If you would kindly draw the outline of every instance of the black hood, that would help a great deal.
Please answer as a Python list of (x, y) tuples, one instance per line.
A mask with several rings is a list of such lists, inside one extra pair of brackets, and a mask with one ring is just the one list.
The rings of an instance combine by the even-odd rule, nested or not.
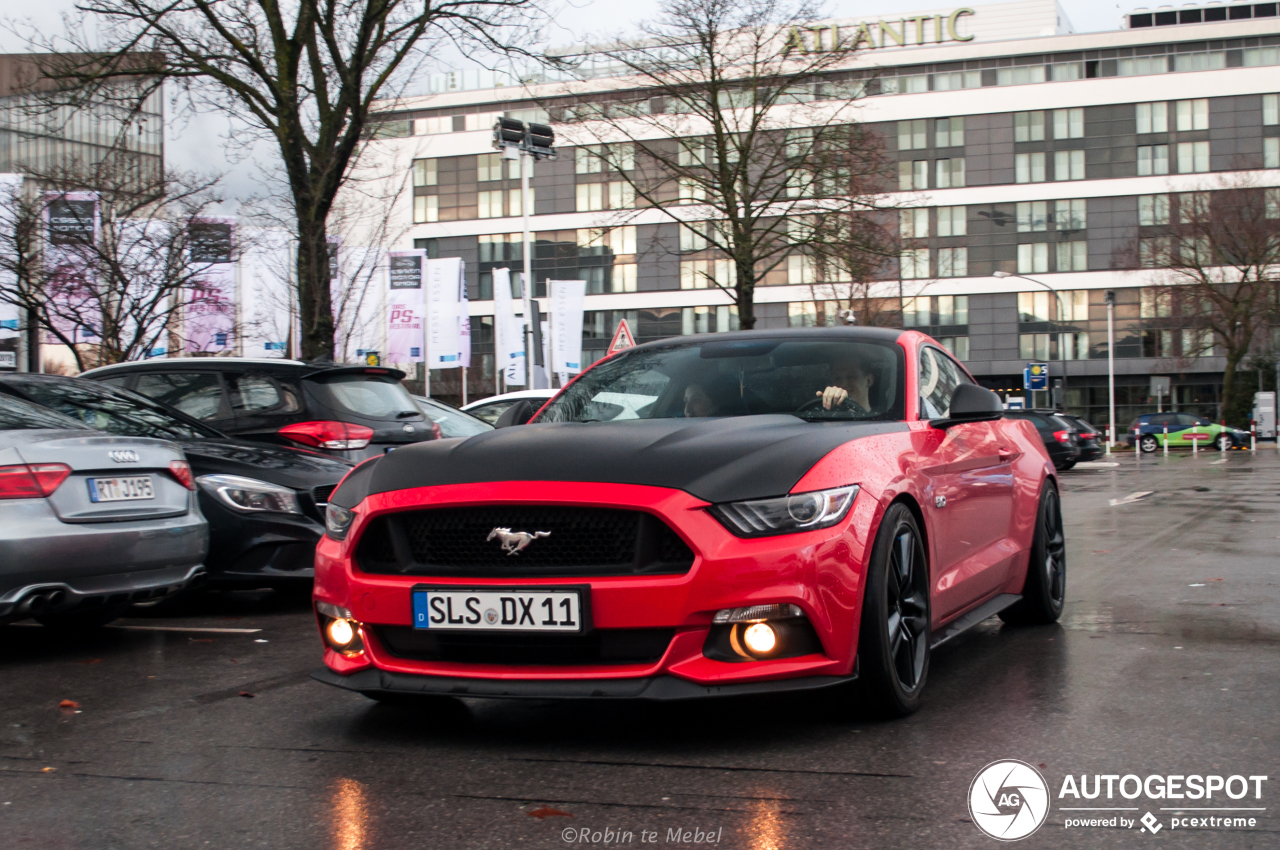
[(333, 496), (334, 503), (353, 507), (367, 494), (425, 486), (494, 481), (537, 480), (621, 483), (680, 489), (711, 503), (785, 495), (818, 460), (835, 448), (857, 438), (907, 429), (901, 422), (807, 422), (790, 415), (778, 414), (723, 418), (638, 420), (602, 423), (553, 423), (504, 428), (469, 438), (439, 440), (400, 449), (353, 474)]
[(226, 438), (183, 441), (183, 449), (196, 475), (219, 474), (238, 475), (300, 490), (307, 490), (319, 486), (335, 485), (354, 466), (350, 462), (312, 452), (256, 442)]

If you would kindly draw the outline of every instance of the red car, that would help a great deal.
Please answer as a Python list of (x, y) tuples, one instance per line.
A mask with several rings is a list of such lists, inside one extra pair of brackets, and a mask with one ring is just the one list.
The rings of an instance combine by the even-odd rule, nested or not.
[(529, 423), (467, 438), (416, 443), (355, 468), (330, 498), (327, 535), (317, 549), (315, 603), (325, 654), (318, 680), (385, 701), (423, 695), (670, 699), (843, 686), (886, 715), (904, 715), (918, 708), (932, 648), (994, 614), (1011, 623), (1049, 623), (1061, 614), (1065, 585), (1065, 549), (1055, 472), (1031, 424), (1001, 418), (1001, 404), (937, 343), (918, 332), (847, 327), (743, 332), (670, 339), (633, 348), (597, 363), (541, 408)]

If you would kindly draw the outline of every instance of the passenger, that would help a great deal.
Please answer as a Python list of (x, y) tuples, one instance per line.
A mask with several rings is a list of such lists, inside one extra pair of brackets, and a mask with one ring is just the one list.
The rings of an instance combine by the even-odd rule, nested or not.
[(697, 418), (713, 416), (717, 414), (717, 406), (705, 388), (698, 384), (689, 384), (684, 393), (684, 416), (688, 418)]
[(832, 385), (816, 393), (822, 400), (822, 407), (828, 410), (844, 407), (858, 413), (871, 413), (870, 391), (875, 382), (875, 375), (866, 369), (860, 358), (846, 357), (835, 362), (832, 367)]

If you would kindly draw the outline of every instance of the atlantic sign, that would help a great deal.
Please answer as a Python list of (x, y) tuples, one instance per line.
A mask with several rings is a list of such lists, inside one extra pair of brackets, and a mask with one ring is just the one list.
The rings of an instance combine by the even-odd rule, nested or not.
[(942, 43), (947, 41), (966, 42), (973, 40), (975, 36), (971, 33), (962, 35), (958, 29), (961, 18), (977, 14), (972, 8), (960, 8), (947, 14), (927, 15), (903, 18), (893, 21), (860, 22), (856, 24), (823, 24), (806, 27), (795, 26), (789, 30), (782, 52), (813, 53), (856, 50), (863, 44), (872, 49)]

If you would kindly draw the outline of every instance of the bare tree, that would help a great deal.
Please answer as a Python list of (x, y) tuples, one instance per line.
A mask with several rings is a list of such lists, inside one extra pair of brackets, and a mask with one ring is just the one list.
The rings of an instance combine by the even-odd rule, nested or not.
[(370, 126), (370, 113), (378, 99), (394, 98), (428, 51), (446, 42), (465, 42), (473, 48), (504, 50), (529, 35), (534, 0), (356, 0), (347, 4), (302, 0), (282, 4), (263, 0), (83, 0), (75, 7), (97, 25), (93, 35), (75, 26), (67, 36), (76, 48), (94, 57), (90, 62), (69, 57), (47, 73), (89, 92), (110, 80), (131, 77), (176, 83), (194, 104), (233, 114), (273, 141), (286, 178), (297, 244), (296, 269), (302, 352), (304, 358), (329, 358), (333, 356), (335, 328), (329, 283), (327, 224), (336, 199), (358, 157), (363, 141), (383, 128)]
[(1234, 410), (1237, 390), (1235, 373), (1254, 348), (1277, 308), (1277, 284), (1280, 280), (1280, 210), (1274, 209), (1280, 201), (1273, 191), (1226, 179), (1210, 190), (1175, 194), (1167, 207), (1158, 195), (1153, 220), (1168, 221), (1161, 234), (1141, 236), (1133, 249), (1138, 265), (1162, 270), (1151, 294), (1153, 308), (1149, 312), (1183, 328), (1181, 362), (1222, 349), (1226, 361), (1223, 376), (1222, 411)]
[(210, 264), (192, 260), (192, 249), (200, 239), (200, 225), (220, 199), (213, 190), (215, 180), (173, 175), (151, 191), (138, 193), (133, 177), (106, 167), (81, 169), (73, 165), (8, 186), (8, 196), (0, 200), (0, 269), (8, 273), (12, 286), (0, 291), (0, 298), (16, 306), (46, 334), (70, 349), (79, 369), (143, 357), (176, 330), (177, 318), (194, 306), (222, 310), (221, 293), (210, 291), (202, 280)]
[[(622, 70), (621, 86), (637, 93), (616, 92), (560, 109), (560, 119), (576, 125), (567, 132), (584, 157), (595, 158), (626, 187), (625, 193), (609, 190), (627, 206), (631, 196), (649, 207), (662, 208), (699, 243), (730, 262), (731, 274), (698, 271), (702, 285), (720, 287), (736, 301), (741, 328), (754, 327), (754, 288), (805, 241), (787, 223), (796, 216), (863, 202), (847, 194), (849, 186), (879, 171), (881, 164), (865, 152), (878, 148), (880, 140), (852, 121), (852, 106), (866, 82), (832, 73), (848, 62), (857, 43), (830, 27), (815, 27), (816, 9), (802, 0), (665, 0), (655, 21), (642, 25), (639, 37), (595, 51)], [(820, 166), (834, 160), (842, 164), (835, 173)]]

